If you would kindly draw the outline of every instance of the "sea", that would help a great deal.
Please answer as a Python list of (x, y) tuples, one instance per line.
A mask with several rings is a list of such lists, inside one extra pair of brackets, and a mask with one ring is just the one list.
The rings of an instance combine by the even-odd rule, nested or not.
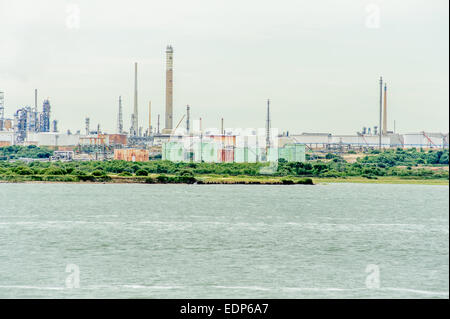
[(0, 298), (449, 298), (449, 186), (375, 184), (262, 185), (88, 184), (38, 183), (1, 183), (0, 188)]

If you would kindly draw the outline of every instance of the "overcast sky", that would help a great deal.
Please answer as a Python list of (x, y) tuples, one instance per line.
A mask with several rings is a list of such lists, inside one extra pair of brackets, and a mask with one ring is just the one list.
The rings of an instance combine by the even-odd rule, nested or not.
[(114, 133), (117, 125), (118, 95), (123, 97), (125, 130), (129, 130), (133, 99), (134, 62), (139, 62), (139, 125), (148, 126), (148, 100), (153, 102), (153, 126), (159, 113), (163, 129), (165, 100), (165, 46), (170, 43), (174, 48), (174, 126), (180, 120), (188, 103), (191, 107), (192, 118), (204, 118), (204, 127), (220, 126), (220, 118), (225, 117), (225, 127), (265, 127), (265, 99), (272, 99), (272, 126), (291, 133), (311, 132), (354, 133), (364, 126), (378, 125), (378, 79), (382, 74), (388, 85), (388, 123), (391, 130), (395, 118), (399, 132), (434, 131), (448, 132), (449, 100), (448, 82), (449, 34), (448, 0), (369, 0), (322, 0), (314, 1), (292, 0), (182, 0), (178, 1), (130, 0), (124, 1), (86, 0), (0, 0), (0, 90), (5, 92), (6, 115), (11, 116), (18, 107), (34, 104), (34, 88), (39, 90), (39, 108), (43, 98), (50, 98), (53, 118), (58, 119), (60, 130), (83, 130), (85, 116), (90, 116), (92, 125), (99, 123), (104, 130)]

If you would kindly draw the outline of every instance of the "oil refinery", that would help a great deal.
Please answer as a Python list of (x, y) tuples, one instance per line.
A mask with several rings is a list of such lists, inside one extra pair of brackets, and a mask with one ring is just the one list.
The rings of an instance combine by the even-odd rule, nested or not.
[[(60, 152), (58, 159), (83, 160), (115, 159), (133, 161), (141, 161), (160, 158), (172, 161), (219, 162), (247, 162), (274, 161), (280, 158), (290, 161), (305, 161), (306, 151), (340, 153), (350, 151), (363, 151), (368, 149), (405, 148), (449, 148), (449, 133), (426, 132), (398, 133), (395, 128), (388, 128), (388, 87), (383, 78), (379, 78), (379, 105), (377, 125), (364, 127), (356, 134), (342, 135), (335, 135), (330, 132), (313, 133), (309, 132), (291, 134), (273, 127), (271, 119), (271, 104), (270, 100), (260, 108), (267, 116), (262, 129), (225, 128), (223, 117), (219, 129), (203, 129), (201, 118), (192, 120), (191, 116), (192, 106), (185, 106), (185, 114), (175, 122), (173, 97), (174, 87), (174, 48), (169, 44), (165, 51), (165, 104), (164, 125), (161, 129), (160, 114), (153, 116), (151, 101), (148, 102), (148, 122), (146, 127), (139, 126), (138, 77), (138, 63), (134, 62), (134, 100), (129, 129), (125, 130), (122, 96), (117, 96), (117, 115), (116, 132), (104, 132), (99, 124), (91, 128), (91, 119), (86, 116), (83, 129), (64, 132), (58, 131), (58, 121), (51, 117), (52, 108), (56, 107), (47, 98), (38, 103), (38, 89), (34, 93), (34, 104), (20, 107), (14, 111), (12, 117), (5, 117), (5, 92), (0, 92), (0, 147), (12, 145), (28, 145), (45, 146)], [(152, 124), (152, 118), (157, 118), (156, 125)]]

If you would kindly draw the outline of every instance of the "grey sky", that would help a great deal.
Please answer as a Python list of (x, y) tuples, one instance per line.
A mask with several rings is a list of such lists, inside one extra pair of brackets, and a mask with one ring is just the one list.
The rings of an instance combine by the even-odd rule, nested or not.
[[(174, 49), (174, 124), (178, 122), (189, 103), (193, 118), (203, 117), (206, 126), (219, 126), (220, 118), (225, 117), (225, 127), (264, 127), (266, 98), (272, 99), (272, 126), (292, 133), (313, 132), (353, 133), (365, 126), (378, 125), (378, 79), (381, 74), (388, 82), (389, 102), (388, 122), (392, 130), (394, 118), (400, 132), (427, 131), (448, 131), (449, 102), (448, 87), (449, 31), (448, 0), (375, 1), (341, 0), (302, 1), (298, 0), (195, 0), (183, 1), (23, 0), (0, 0), (0, 90), (5, 91), (6, 112), (9, 117), (17, 107), (34, 104), (34, 88), (39, 89), (39, 100), (49, 97), (52, 105), (52, 116), (59, 120), (60, 129), (75, 131), (84, 127), (84, 118), (89, 115), (92, 124), (101, 123), (102, 128), (111, 133), (116, 129), (118, 96), (122, 95), (124, 102), (124, 127), (129, 130), (133, 96), (133, 62), (139, 62), (139, 91), (140, 125), (147, 126), (148, 100), (152, 100), (154, 125), (158, 112), (164, 118), (165, 46), (172, 43)], [(373, 10), (365, 11), (371, 3), (380, 7), (380, 28), (369, 28)], [(72, 18), (78, 7), (80, 11), (79, 28)]]

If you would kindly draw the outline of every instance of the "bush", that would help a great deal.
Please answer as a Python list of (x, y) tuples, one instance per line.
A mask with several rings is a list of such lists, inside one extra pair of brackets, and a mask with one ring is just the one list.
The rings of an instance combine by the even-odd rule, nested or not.
[(132, 165), (131, 168), (133, 171), (134, 172), (138, 172), (136, 171), (140, 170), (140, 165), (135, 163), (135, 164)]
[(96, 170), (91, 173), (92, 175), (98, 177), (107, 175), (102, 171), (100, 170)]
[(69, 176), (51, 175), (45, 175), (47, 176), (43, 176), (42, 180), (45, 181), (49, 181), (66, 182), (75, 182), (79, 180), (75, 177), (73, 176)]
[(176, 183), (180, 183), (193, 184), (197, 182), (196, 178), (192, 176), (182, 175), (184, 176), (176, 176), (174, 180)]
[(117, 175), (120, 176), (132, 176), (132, 173), (128, 172), (129, 171), (124, 171), (121, 173)]
[(82, 175), (86, 175), (86, 173), (82, 171), (75, 169), (69, 174), (77, 176)]
[(289, 179), (282, 179), (281, 181), (283, 185), (290, 185), (294, 184), (294, 181)]
[(100, 182), (107, 182), (111, 180), (111, 177), (107, 175), (102, 175), (104, 176), (100, 176), (96, 178), (95, 177), (95, 181)]
[(194, 175), (194, 174), (191, 170), (183, 169), (185, 170), (181, 170), (178, 174), (178, 175), (183, 176), (189, 176), (193, 177)]
[(449, 153), (447, 152), (448, 153), (444, 153), (440, 158), (439, 163), (442, 164), (447, 164), (448, 166), (449, 162)]
[(52, 176), (61, 175), (65, 175), (65, 171), (59, 168), (49, 168), (51, 169), (47, 169), (44, 173), (46, 175), (54, 175)]
[(21, 175), (33, 175), (33, 171), (29, 168), (27, 167), (19, 167), (15, 170), (16, 174)]
[(167, 183), (169, 180), (169, 178), (165, 175), (160, 175), (156, 178), (159, 183)]
[(37, 153), (37, 158), (41, 158), (40, 159), (44, 158), (48, 158), (52, 155), (51, 154), (50, 152), (41, 152)]
[(310, 185), (314, 185), (313, 180), (310, 178), (303, 178), (305, 179), (301, 179), (297, 181), (297, 184)]
[(135, 175), (138, 176), (148, 176), (148, 172), (147, 171), (143, 169), (140, 169), (136, 171)]
[(37, 147), (34, 145), (26, 146), (12, 145), (14, 146), (0, 147), (0, 159), (7, 160), (7, 159), (30, 158), (47, 158), (52, 155), (52, 152), (46, 148), (42, 147)]
[(80, 181), (95, 181), (95, 177), (91, 175), (80, 175), (76, 176)]
[(156, 180), (151, 177), (147, 177), (145, 180), (145, 183), (150, 184), (152, 184), (156, 182)]

